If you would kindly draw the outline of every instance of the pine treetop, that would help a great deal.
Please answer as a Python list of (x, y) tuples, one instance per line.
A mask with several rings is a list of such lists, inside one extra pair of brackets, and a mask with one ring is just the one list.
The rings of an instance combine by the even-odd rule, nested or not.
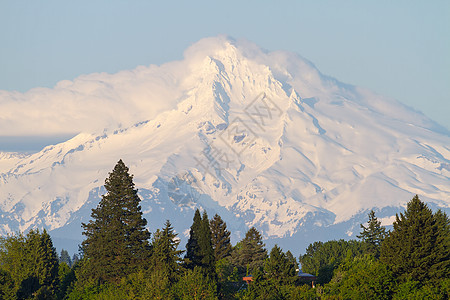
[(217, 213), (210, 222), (210, 226), (212, 235), (212, 241), (216, 262), (223, 258), (231, 255), (232, 248), (231, 243), (230, 237), (231, 233), (227, 229), (227, 225)]
[(150, 247), (149, 243), (150, 233), (145, 227), (147, 222), (142, 216), (140, 201), (137, 191), (134, 187), (133, 178), (123, 161), (119, 160), (105, 182), (105, 188), (107, 192), (102, 198), (97, 208), (92, 209), (91, 220), (86, 224), (82, 222), (83, 234), (87, 238), (81, 243), (85, 258), (90, 262), (83, 264), (89, 271), (85, 273), (97, 280), (114, 282), (123, 275), (129, 274), (145, 265), (150, 253)]
[[(440, 212), (433, 214), (430, 208), (416, 196), (408, 203), (405, 213), (396, 214), (396, 220), (393, 225), (394, 229), (387, 237), (382, 245), (380, 259), (385, 263), (391, 267), (395, 275), (399, 276), (401, 281), (412, 279), (421, 282), (441, 278), (444, 273), (450, 275), (448, 259), (450, 248), (448, 243), (449, 235), (448, 226), (445, 230), (445, 218)], [(443, 273), (437, 270), (445, 266)]]

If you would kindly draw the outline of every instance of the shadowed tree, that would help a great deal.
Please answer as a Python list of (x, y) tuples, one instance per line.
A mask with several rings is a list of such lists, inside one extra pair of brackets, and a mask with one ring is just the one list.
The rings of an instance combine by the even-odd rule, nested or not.
[(212, 235), (212, 245), (214, 252), (215, 260), (218, 261), (230, 255), (232, 248), (230, 240), (230, 233), (227, 229), (226, 223), (222, 219), (217, 213), (210, 222), (210, 226)]
[(361, 239), (365, 244), (366, 242), (368, 252), (376, 257), (380, 257), (379, 256), (381, 245), (385, 238), (387, 234), (385, 228), (381, 225), (381, 221), (378, 221), (377, 216), (376, 218), (375, 213), (372, 209), (369, 214), (369, 218), (367, 228), (361, 223), (362, 232), (357, 237)]
[(38, 230), (30, 230), (26, 236), (20, 234), (4, 238), (0, 238), (0, 266), (3, 270), (3, 278), (8, 279), (2, 289), (2, 294), (15, 296), (11, 299), (27, 299), (35, 295), (46, 298), (51, 298), (55, 295), (58, 284), (58, 266), (59, 268), (58, 256), (49, 235), (45, 229), (41, 234)]
[(296, 269), (295, 265), (286, 255), (279, 246), (275, 245), (271, 250), (269, 258), (266, 260), (264, 265), (265, 277), (270, 280), (275, 284), (279, 285), (284, 284), (292, 284), (296, 279)]
[(202, 221), (200, 211), (197, 209), (194, 214), (193, 223), (190, 229), (190, 233), (188, 241), (186, 245), (186, 253), (185, 257), (187, 266), (188, 268), (192, 269), (196, 266), (200, 266), (202, 257), (201, 255), (199, 243), (199, 239), (201, 224)]
[(65, 262), (70, 268), (72, 265), (72, 261), (67, 250), (63, 249), (62, 248), (61, 253), (59, 259), (60, 263)]
[(386, 238), (382, 245), (380, 259), (392, 269), (394, 273), (401, 281), (414, 280), (422, 283), (431, 280), (437, 281), (450, 276), (450, 246), (449, 242), (450, 236), (448, 217), (440, 211), (433, 215), (431, 209), (416, 195), (407, 205), (406, 211), (396, 216), (396, 220), (393, 224), (394, 229)]
[(206, 276), (208, 276), (215, 281), (217, 277), (215, 269), (215, 263), (214, 252), (212, 245), (211, 232), (208, 217), (206, 211), (203, 212), (203, 216), (200, 215), (200, 211), (197, 209), (194, 215), (193, 223), (190, 230), (190, 236), (186, 248), (186, 256), (187, 266), (191, 269), (198, 267), (201, 272)]
[(80, 274), (83, 279), (104, 282), (117, 282), (120, 278), (132, 273), (146, 265), (150, 254), (150, 247), (149, 243), (150, 233), (145, 227), (148, 223), (142, 216), (139, 197), (133, 181), (133, 176), (128, 173), (129, 169), (125, 165), (120, 159), (105, 181), (105, 188), (107, 192), (103, 197), (96, 209), (92, 209), (91, 220), (86, 224), (82, 224), (86, 238), (82, 243), (82, 249), (84, 254), (82, 268)]
[(261, 235), (256, 228), (253, 227), (248, 230), (244, 239), (240, 243), (239, 247), (237, 247), (235, 252), (233, 255), (233, 259), (237, 265), (241, 266), (241, 268), (247, 269), (246, 273), (252, 272), (256, 269), (261, 267), (264, 265), (264, 261), (267, 257), (267, 251), (264, 247), (265, 245), (262, 241)]
[(179, 264), (181, 260), (180, 256), (184, 251), (177, 249), (180, 241), (177, 237), (169, 220), (167, 220), (163, 229), (161, 230), (158, 229), (154, 234), (152, 244), (153, 248), (151, 260), (152, 262), (152, 267), (156, 270), (162, 273), (164, 277), (168, 279), (170, 283), (174, 283), (179, 278), (180, 272), (180, 268)]

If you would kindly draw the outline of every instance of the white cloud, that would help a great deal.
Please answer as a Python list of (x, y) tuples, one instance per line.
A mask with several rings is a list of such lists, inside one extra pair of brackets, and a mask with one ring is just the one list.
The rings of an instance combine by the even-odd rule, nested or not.
[(126, 126), (144, 120), (150, 119), (165, 110), (173, 108), (179, 96), (179, 91), (174, 89), (178, 71), (176, 67), (180, 62), (166, 64), (161, 66), (138, 67), (130, 71), (122, 71), (116, 74), (98, 73), (80, 76), (73, 81), (65, 80), (60, 82), (53, 88), (35, 88), (25, 93), (4, 91), (0, 90), (0, 136), (63, 135), (94, 131), (113, 126)]

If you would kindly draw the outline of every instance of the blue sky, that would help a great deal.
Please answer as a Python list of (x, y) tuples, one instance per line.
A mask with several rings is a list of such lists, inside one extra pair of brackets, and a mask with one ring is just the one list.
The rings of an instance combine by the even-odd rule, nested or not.
[(63, 79), (73, 79), (80, 75), (95, 72), (107, 72), (112, 73), (141, 65), (158, 64), (182, 58), (183, 52), (188, 46), (204, 37), (226, 34), (236, 38), (245, 38), (268, 50), (285, 50), (296, 52), (314, 63), (322, 73), (332, 76), (344, 82), (368, 88), (380, 94), (394, 98), (420, 111), (450, 129), (450, 28), (450, 1), (202, 1), (113, 1), (109, 0), (77, 1), (0, 1), (0, 90), (24, 92), (35, 87), (51, 87)]

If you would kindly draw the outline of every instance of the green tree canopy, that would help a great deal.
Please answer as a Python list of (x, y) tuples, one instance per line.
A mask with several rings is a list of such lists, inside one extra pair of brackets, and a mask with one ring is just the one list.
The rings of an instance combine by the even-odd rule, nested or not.
[(237, 265), (248, 270), (248, 272), (252, 272), (258, 268), (264, 267), (264, 261), (267, 257), (267, 250), (263, 247), (266, 247), (262, 240), (262, 236), (254, 226), (248, 230), (244, 239), (240, 243), (239, 247), (236, 247), (236, 250), (233, 256), (233, 259)]
[(278, 245), (275, 245), (270, 252), (269, 258), (266, 260), (264, 265), (265, 277), (270, 280), (279, 285), (284, 284), (291, 284), (295, 281), (297, 273), (296, 272), (295, 265), (287, 256)]
[(315, 242), (309, 245), (305, 255), (301, 255), (299, 259), (304, 272), (312, 274), (318, 277), (318, 283), (326, 283), (330, 281), (334, 271), (345, 258), (349, 255), (352, 257), (363, 254), (364, 250), (363, 243), (355, 240), (346, 241), (342, 239), (340, 240), (335, 240), (324, 242)]
[(334, 295), (342, 297), (342, 299), (391, 299), (396, 285), (395, 278), (389, 268), (371, 255), (363, 255), (365, 256), (347, 257), (335, 271), (333, 278), (330, 283), (325, 286), (328, 295)]
[(145, 265), (150, 255), (150, 247), (149, 243), (150, 233), (145, 227), (147, 222), (142, 216), (139, 197), (133, 181), (133, 176), (129, 174), (129, 170), (120, 159), (105, 181), (105, 188), (107, 192), (102, 198), (97, 208), (92, 209), (91, 220), (86, 224), (82, 224), (86, 238), (82, 243), (84, 260), (80, 274), (83, 279), (103, 282), (117, 282), (121, 278), (135, 271)]
[(362, 232), (357, 237), (361, 239), (365, 243), (367, 247), (367, 251), (376, 257), (380, 257), (379, 256), (381, 245), (386, 236), (386, 229), (381, 225), (381, 221), (378, 221), (377, 216), (376, 218), (375, 213), (372, 209), (369, 214), (369, 218), (367, 227), (361, 224)]
[(21, 233), (4, 238), (0, 238), (0, 266), (3, 271), (4, 289), (3, 293), (20, 299), (30, 298), (33, 294), (51, 297), (55, 296), (58, 285), (58, 257), (50, 236), (45, 229), (41, 234), (38, 230), (30, 230), (26, 236)]
[(212, 245), (212, 236), (208, 217), (206, 211), (203, 212), (203, 216), (200, 216), (200, 212), (197, 208), (194, 215), (193, 223), (190, 230), (190, 236), (186, 248), (186, 254), (187, 264), (190, 269), (197, 267), (202, 271), (204, 275), (216, 280), (217, 278), (215, 267), (215, 262), (214, 251)]
[(216, 262), (230, 255), (232, 248), (230, 240), (230, 233), (227, 229), (227, 225), (218, 214), (215, 214), (213, 218), (210, 222), (211, 233), (212, 235), (212, 244)]
[(186, 253), (185, 257), (188, 268), (192, 269), (196, 266), (200, 266), (201, 264), (202, 256), (199, 244), (199, 242), (202, 220), (201, 215), (199, 209), (197, 209), (194, 214), (193, 223), (190, 229), (190, 233), (188, 241), (186, 245)]
[(153, 235), (152, 248), (153, 250), (151, 259), (152, 263), (153, 271), (158, 270), (168, 279), (170, 283), (174, 283), (179, 278), (180, 272), (180, 264), (181, 260), (180, 256), (184, 251), (177, 249), (180, 242), (169, 220), (167, 220), (163, 229), (161, 230), (158, 229)]
[(444, 213), (440, 212), (433, 214), (430, 208), (415, 195), (408, 204), (405, 212), (396, 215), (396, 220), (393, 224), (394, 229), (386, 238), (382, 245), (380, 259), (386, 264), (391, 267), (395, 275), (399, 277), (401, 281), (414, 280), (421, 282), (425, 282), (429, 280), (437, 280), (450, 277), (450, 268), (449, 219)]

